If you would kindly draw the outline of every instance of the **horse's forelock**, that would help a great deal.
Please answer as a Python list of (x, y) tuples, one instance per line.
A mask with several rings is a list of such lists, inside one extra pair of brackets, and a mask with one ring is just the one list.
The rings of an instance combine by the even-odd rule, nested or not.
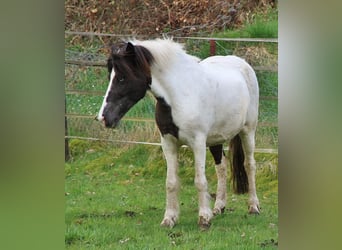
[(111, 54), (112, 56), (116, 56), (123, 55), (123, 54), (126, 49), (127, 44), (123, 42), (118, 43), (114, 44), (113, 44), (110, 46), (111, 50)]
[(134, 76), (134, 72), (138, 71), (142, 72), (145, 76), (150, 77), (151, 75), (150, 67), (153, 60), (153, 57), (149, 50), (142, 46), (138, 45), (134, 46), (134, 51), (127, 50), (127, 44), (124, 46), (121, 44), (112, 47), (111, 55), (109, 60), (113, 61), (115, 71), (117, 71), (123, 74), (128, 74)]

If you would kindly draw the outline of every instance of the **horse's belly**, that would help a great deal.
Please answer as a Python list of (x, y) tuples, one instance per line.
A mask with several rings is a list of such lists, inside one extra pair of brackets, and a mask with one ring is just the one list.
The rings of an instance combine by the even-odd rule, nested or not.
[(234, 95), (225, 94), (229, 97), (226, 99), (221, 97), (222, 102), (216, 105), (216, 108), (212, 116), (212, 121), (207, 128), (207, 145), (214, 145), (220, 143), (226, 142), (231, 139), (237, 134), (239, 133), (244, 126), (246, 122), (247, 113), (248, 111), (249, 99), (248, 93), (242, 91), (238, 94)]
[(226, 142), (231, 139), (232, 135), (229, 136), (225, 135), (220, 135), (216, 134), (218, 135), (213, 135), (207, 138), (206, 145), (208, 146), (212, 146), (225, 143)]
[(224, 126), (220, 126), (216, 128), (214, 128), (210, 131), (209, 132), (207, 136), (207, 146), (221, 144), (228, 141), (233, 138), (236, 134), (238, 134), (244, 125), (244, 120), (242, 120), (238, 123), (234, 124), (225, 124)]
[(205, 136), (207, 146), (215, 145), (220, 144), (227, 142), (240, 132), (243, 127), (244, 127), (246, 119), (245, 118), (245, 112), (242, 112), (238, 114), (230, 114), (226, 116), (225, 115), (226, 119), (220, 119), (215, 122), (210, 124), (209, 119), (204, 119), (202, 117), (195, 121), (187, 123), (186, 126), (179, 126), (179, 140), (181, 144), (185, 144), (189, 146), (195, 142), (197, 136)]

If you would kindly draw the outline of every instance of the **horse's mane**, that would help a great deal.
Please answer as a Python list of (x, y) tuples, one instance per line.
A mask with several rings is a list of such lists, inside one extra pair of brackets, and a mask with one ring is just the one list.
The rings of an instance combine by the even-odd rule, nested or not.
[(182, 45), (173, 41), (172, 39), (166, 38), (167, 39), (144, 40), (146, 41), (133, 40), (132, 43), (136, 45), (139, 45), (146, 48), (152, 54), (153, 58), (153, 64), (157, 65), (162, 68), (166, 68), (170, 66), (174, 61), (180, 57), (186, 57), (197, 62), (201, 60), (196, 57), (186, 54), (185, 50), (184, 50)]
[[(172, 39), (166, 38), (166, 39), (144, 40), (146, 41), (135, 40), (135, 39), (117, 44), (111, 47), (112, 51), (111, 55), (107, 62), (108, 70), (111, 71), (111, 68), (114, 66), (116, 73), (121, 73), (125, 75), (135, 75), (132, 68), (126, 63), (120, 62), (120, 58), (124, 57), (128, 58), (134, 55), (136, 65), (146, 76), (150, 76), (151, 72), (151, 66), (154, 66), (160, 69), (166, 69), (171, 67), (173, 63), (177, 63), (177, 60), (181, 60), (183, 62), (189, 62), (196, 63), (200, 61), (200, 59), (196, 57), (187, 54), (182, 45), (173, 41)], [(129, 46), (134, 45), (134, 48)]]

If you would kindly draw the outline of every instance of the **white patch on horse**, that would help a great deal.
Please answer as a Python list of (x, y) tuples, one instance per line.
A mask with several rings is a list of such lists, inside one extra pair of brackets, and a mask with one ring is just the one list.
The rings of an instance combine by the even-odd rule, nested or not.
[(103, 121), (104, 119), (103, 115), (103, 111), (105, 107), (107, 104), (107, 97), (109, 94), (110, 90), (112, 86), (112, 82), (114, 78), (115, 74), (114, 69), (113, 67), (111, 74), (109, 84), (104, 97), (102, 105), (98, 113), (98, 115), (96, 119), (99, 121)]

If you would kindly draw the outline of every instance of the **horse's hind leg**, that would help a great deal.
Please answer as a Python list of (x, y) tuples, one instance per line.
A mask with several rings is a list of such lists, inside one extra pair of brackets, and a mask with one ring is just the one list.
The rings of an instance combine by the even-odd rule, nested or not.
[(218, 181), (217, 186), (216, 198), (213, 213), (215, 215), (223, 213), (226, 205), (227, 183), (227, 164), (225, 156), (223, 152), (223, 148), (222, 144), (218, 145), (212, 146), (209, 147), (210, 151), (214, 158), (215, 162), (215, 167)]
[(255, 129), (246, 127), (246, 128), (241, 131), (239, 135), (240, 135), (241, 140), (244, 153), (244, 166), (247, 174), (248, 180), (249, 205), (249, 213), (254, 214), (258, 214), (260, 213), (259, 202), (256, 192), (255, 176), (256, 172), (256, 162), (254, 158), (255, 142)]
[(178, 149), (176, 142), (176, 138), (170, 135), (164, 135), (161, 140), (163, 152), (165, 156), (167, 164), (166, 190), (166, 208), (163, 220), (161, 223), (161, 226), (170, 227), (172, 228), (176, 223), (178, 219), (179, 215), (179, 204), (178, 197), (179, 187), (180, 187), (177, 173), (178, 169), (178, 161), (177, 157)]

